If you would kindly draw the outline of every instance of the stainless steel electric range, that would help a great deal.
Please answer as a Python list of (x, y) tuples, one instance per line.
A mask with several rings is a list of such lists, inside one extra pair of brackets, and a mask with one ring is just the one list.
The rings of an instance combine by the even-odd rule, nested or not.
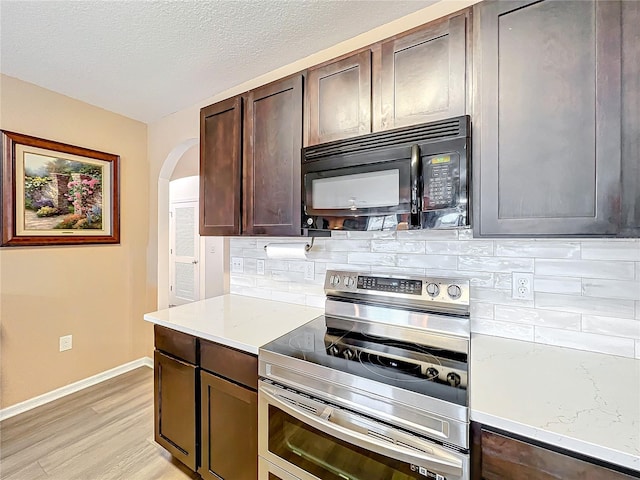
[(469, 384), (468, 365), (470, 342), (469, 309), (469, 285), (467, 280), (363, 274), (328, 270), (325, 281), (326, 302), (324, 315), (264, 346), (259, 352), (259, 467), (261, 480), (407, 480), (412, 479), (469, 480)]

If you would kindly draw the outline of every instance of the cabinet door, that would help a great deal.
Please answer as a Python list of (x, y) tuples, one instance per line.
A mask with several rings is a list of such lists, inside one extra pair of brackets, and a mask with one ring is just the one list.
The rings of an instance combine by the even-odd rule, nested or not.
[(468, 14), (464, 13), (428, 25), (415, 32), (390, 39), (381, 45), (380, 67), (374, 64), (374, 78), (378, 78), (379, 92), (374, 93), (374, 109), (379, 107), (379, 117), (373, 129), (382, 130), (443, 119), (466, 114), (466, 80), (467, 62), (466, 51)]
[(256, 480), (258, 471), (257, 434), (257, 392), (253, 391), (201, 370), (201, 467), (198, 472), (204, 479), (220, 480), (218, 478), (237, 480)]
[(475, 189), (479, 194), (479, 222), (476, 214), (476, 233), (482, 235), (527, 235), (616, 234), (619, 225), (621, 158), (621, 15), (619, 2), (569, 1), (484, 2), (478, 5), (473, 17), (479, 20), (476, 70), (479, 96), (474, 134)]
[(638, 27), (640, 23), (640, 1), (624, 1), (622, 5), (623, 36), (622, 41), (622, 89), (622, 186), (623, 192), (622, 217), (623, 235), (640, 237), (640, 70), (640, 31)]
[(307, 78), (308, 87), (306, 93), (307, 97), (308, 111), (304, 114), (308, 117), (309, 135), (308, 144), (312, 145), (364, 134), (371, 132), (371, 51), (367, 50), (360, 53), (318, 68), (309, 70)]
[(488, 431), (482, 431), (482, 450), (481, 471), (483, 480), (586, 480), (631, 480), (631, 476), (560, 453), (549, 450)]
[(245, 234), (288, 235), (300, 235), (301, 204), (300, 197), (300, 177), (302, 130), (302, 75), (297, 75), (249, 92), (246, 111), (244, 150), (244, 167), (243, 180), (244, 192), (243, 230)]
[(242, 97), (235, 97), (201, 109), (200, 131), (200, 234), (204, 236), (221, 235), (237, 235), (241, 233), (241, 141)]
[(156, 350), (154, 354), (154, 419), (155, 423), (154, 434), (155, 441), (166, 449), (175, 457), (195, 472), (197, 467), (197, 442), (196, 403), (197, 367), (165, 355)]

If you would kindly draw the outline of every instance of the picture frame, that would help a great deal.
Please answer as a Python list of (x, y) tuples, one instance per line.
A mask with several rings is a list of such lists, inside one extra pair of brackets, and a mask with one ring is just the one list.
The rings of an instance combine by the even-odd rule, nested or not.
[(95, 244), (120, 244), (119, 166), (120, 156), (4, 130), (0, 130), (1, 144), (1, 160), (0, 197), (2, 205), (1, 247)]

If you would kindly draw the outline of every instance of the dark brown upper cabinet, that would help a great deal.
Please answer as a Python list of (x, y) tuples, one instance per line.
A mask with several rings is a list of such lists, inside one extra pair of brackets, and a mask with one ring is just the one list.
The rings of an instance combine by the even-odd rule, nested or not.
[(374, 61), (374, 130), (383, 130), (432, 121), (467, 114), (467, 35), (470, 12), (466, 11), (450, 17), (439, 20), (406, 34), (397, 36), (381, 43), (379, 62)]
[(303, 78), (301, 74), (269, 84), (248, 93), (244, 126), (243, 175), (243, 233), (251, 235), (300, 235), (301, 206), (300, 179), (302, 136), (302, 122)]
[[(621, 183), (621, 53), (622, 19), (620, 2), (568, 1), (483, 2), (475, 7), (474, 14), (478, 42), (473, 52), (477, 91), (473, 134), (474, 140), (475, 234), (483, 236), (521, 235), (616, 235), (620, 229)], [(628, 93), (635, 96), (637, 107), (638, 90)], [(635, 162), (637, 166), (637, 136)]]
[(369, 133), (371, 133), (371, 54), (371, 49), (361, 52), (331, 63), (310, 69), (307, 76), (308, 126), (308, 144), (313, 145)]
[(204, 236), (223, 235), (239, 235), (241, 231), (241, 191), (242, 173), (241, 169), (242, 135), (242, 98), (238, 96), (201, 109), (200, 128), (201, 135), (200, 142), (200, 234)]
[(270, 84), (247, 93), (201, 109), (200, 204), (200, 235), (300, 235), (300, 152), (302, 145), (302, 75), (297, 75)]

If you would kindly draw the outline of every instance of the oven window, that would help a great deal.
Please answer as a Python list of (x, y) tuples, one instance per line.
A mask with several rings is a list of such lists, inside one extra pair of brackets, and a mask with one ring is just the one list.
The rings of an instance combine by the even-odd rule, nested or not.
[(424, 478), (411, 469), (411, 465), (367, 450), (335, 438), (308, 425), (285, 413), (273, 405), (269, 405), (269, 451), (274, 454), (323, 480), (370, 480), (374, 478), (380, 480), (409, 480)]

